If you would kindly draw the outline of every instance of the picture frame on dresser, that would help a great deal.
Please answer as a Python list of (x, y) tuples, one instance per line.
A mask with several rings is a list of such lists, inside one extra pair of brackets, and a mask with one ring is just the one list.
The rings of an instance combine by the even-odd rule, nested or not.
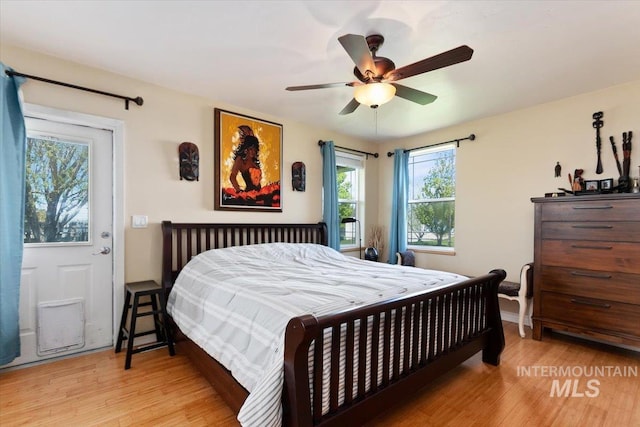
[(585, 191), (588, 192), (595, 192), (600, 190), (600, 181), (596, 180), (585, 180)]
[(609, 179), (604, 179), (600, 180), (600, 190), (603, 192), (609, 192), (613, 191), (613, 178), (607, 178)]

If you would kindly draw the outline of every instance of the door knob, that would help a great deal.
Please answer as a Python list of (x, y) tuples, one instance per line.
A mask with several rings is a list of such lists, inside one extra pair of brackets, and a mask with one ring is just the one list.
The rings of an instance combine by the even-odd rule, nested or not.
[(94, 253), (91, 255), (99, 255), (101, 254), (106, 255), (110, 253), (112, 248), (105, 246), (101, 248), (99, 252)]

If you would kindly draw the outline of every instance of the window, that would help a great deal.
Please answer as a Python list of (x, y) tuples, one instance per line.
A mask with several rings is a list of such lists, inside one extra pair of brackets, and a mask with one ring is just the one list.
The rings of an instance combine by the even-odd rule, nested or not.
[(89, 242), (88, 222), (89, 204), (89, 144), (61, 140), (44, 136), (33, 137), (29, 136), (27, 140), (26, 155), (26, 177), (24, 234), (24, 243), (67, 243)]
[(455, 241), (455, 145), (450, 144), (411, 152), (409, 160), (409, 190), (407, 216), (407, 245), (412, 246), (429, 247), (435, 249), (453, 250)]
[[(364, 181), (363, 177), (364, 171), (364, 160), (363, 156), (337, 151), (336, 152), (337, 180), (338, 190), (338, 206), (340, 221), (340, 239), (342, 248), (357, 246), (360, 238), (361, 226), (364, 188)], [(345, 224), (341, 223), (344, 218), (354, 218), (358, 221)]]

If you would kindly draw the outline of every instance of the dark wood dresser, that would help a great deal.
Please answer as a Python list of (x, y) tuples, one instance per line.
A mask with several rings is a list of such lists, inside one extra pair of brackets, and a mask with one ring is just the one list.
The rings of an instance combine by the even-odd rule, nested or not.
[(635, 194), (569, 196), (556, 198), (533, 198), (535, 210), (533, 338), (541, 341), (543, 329), (548, 328), (581, 334), (615, 343), (640, 347), (640, 194)]

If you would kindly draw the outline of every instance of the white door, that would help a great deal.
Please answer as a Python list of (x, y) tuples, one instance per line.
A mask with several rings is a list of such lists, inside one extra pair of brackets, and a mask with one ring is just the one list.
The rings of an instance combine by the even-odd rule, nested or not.
[(40, 119), (26, 118), (27, 136), (27, 161), (24, 253), (21, 279), (20, 308), (21, 354), (11, 365), (17, 365), (108, 346), (113, 344), (113, 255), (112, 250), (113, 220), (113, 136), (112, 131)]

